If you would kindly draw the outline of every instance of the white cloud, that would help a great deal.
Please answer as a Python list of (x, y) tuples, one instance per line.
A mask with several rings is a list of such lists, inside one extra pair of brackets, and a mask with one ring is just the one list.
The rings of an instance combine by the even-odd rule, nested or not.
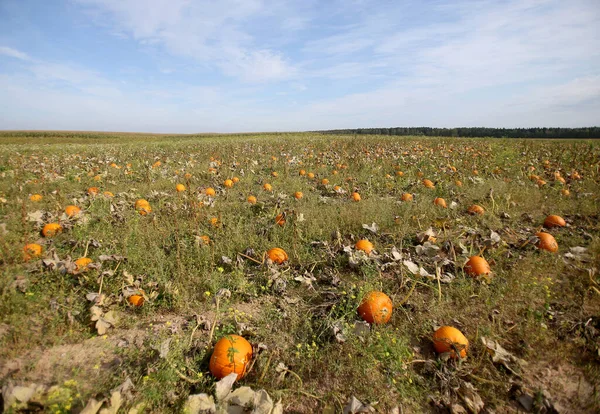
[[(217, 1), (165, 0), (76, 0), (96, 13), (96, 22), (114, 21), (116, 31), (128, 33), (143, 44), (163, 47), (172, 54), (194, 59), (204, 65), (212, 65), (220, 68), (228, 75), (237, 77), (248, 82), (260, 82), (285, 79), (293, 75), (294, 69), (281, 53), (262, 46), (245, 29), (245, 23), (253, 19), (268, 15), (270, 6), (262, 0), (223, 0)], [(300, 28), (304, 22), (299, 19), (292, 19), (286, 24)]]
[(31, 59), (27, 54), (16, 49), (4, 46), (0, 46), (0, 55), (3, 55), (22, 60), (26, 60), (27, 61), (31, 60)]

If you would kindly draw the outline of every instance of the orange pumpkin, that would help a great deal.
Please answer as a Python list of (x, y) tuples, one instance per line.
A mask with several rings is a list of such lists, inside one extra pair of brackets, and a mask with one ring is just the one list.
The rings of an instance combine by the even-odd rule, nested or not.
[(374, 247), (372, 243), (369, 240), (365, 239), (360, 239), (355, 245), (355, 249), (364, 251), (368, 256), (372, 251), (373, 251)]
[(62, 232), (62, 230), (63, 230), (61, 225), (57, 223), (49, 223), (44, 226), (42, 230), (42, 235), (45, 237), (53, 237)]
[(87, 266), (91, 263), (92, 263), (92, 259), (91, 259), (87, 257), (83, 257), (78, 259), (75, 261), (76, 266), (76, 270), (80, 272), (87, 270)]
[(140, 215), (146, 215), (151, 212), (152, 212), (152, 209), (148, 201), (144, 199), (139, 199), (135, 202), (135, 206), (136, 212), (137, 210)]
[(248, 196), (247, 201), (248, 203), (252, 204), (256, 204), (257, 202), (257, 198), (255, 196), (251, 195), (252, 196)]
[(210, 371), (216, 378), (220, 379), (232, 373), (237, 373), (237, 380), (242, 379), (245, 375), (253, 353), (251, 344), (247, 340), (240, 336), (231, 334), (233, 335), (227, 335), (219, 340), (215, 345), (210, 359), (209, 366)]
[(186, 173), (185, 172), (184, 177), (186, 180), (190, 180), (192, 178), (192, 174), (188, 173)]
[(361, 200), (361, 197), (359, 193), (358, 192), (354, 192), (353, 191), (352, 196), (353, 201), (358, 202)]
[(457, 358), (456, 350), (458, 351), (461, 358), (466, 358), (469, 343), (468, 339), (464, 336), (460, 330), (450, 326), (441, 326), (433, 335), (433, 341), (436, 352), (441, 353), (445, 353), (449, 352), (452, 358)]
[(286, 222), (285, 213), (281, 213), (276, 216), (275, 221), (276, 224), (283, 227), (284, 226)]
[(23, 257), (25, 261), (31, 260), (33, 257), (37, 257), (41, 256), (42, 252), (42, 246), (38, 244), (34, 243), (29, 243), (24, 246), (23, 250), (24, 252)]
[(473, 205), (468, 208), (468, 213), (472, 215), (483, 215), (485, 211), (482, 206), (477, 205)]
[(129, 296), (127, 299), (130, 304), (136, 307), (141, 307), (145, 301), (144, 296), (137, 294), (136, 294)]
[(34, 202), (38, 202), (42, 200), (43, 198), (43, 196), (39, 194), (34, 194), (29, 197), (30, 201)]
[(271, 176), (274, 177), (278, 177), (278, 173), (276, 171), (272, 171), (274, 172), (271, 172)]
[(108, 191), (104, 191), (103, 194), (105, 197), (110, 198), (114, 197), (114, 194), (112, 192)]
[(65, 214), (69, 217), (73, 217), (81, 213), (81, 209), (77, 206), (73, 205), (68, 205), (65, 209)]
[(570, 196), (570, 192), (569, 189), (562, 189), (561, 192), (562, 195), (566, 197)]
[(156, 168), (160, 167), (162, 163), (160, 162), (162, 161), (156, 161), (152, 166), (152, 168)]
[(213, 187), (209, 187), (205, 189), (205, 194), (208, 196), (213, 197), (217, 194), (216, 193)]
[(536, 246), (540, 249), (546, 250), (550, 252), (554, 253), (558, 251), (558, 245), (556, 240), (551, 234), (543, 232), (535, 233), (539, 240)]
[(282, 264), (288, 260), (288, 256), (286, 252), (283, 249), (279, 248), (271, 248), (267, 253), (267, 255), (271, 261), (278, 264)]
[(544, 227), (550, 228), (555, 227), (562, 227), (566, 226), (566, 224), (565, 220), (561, 217), (557, 215), (550, 215), (545, 218), (544, 223)]
[(465, 270), (468, 275), (473, 277), (481, 275), (488, 275), (491, 271), (489, 264), (483, 257), (477, 256), (470, 257), (465, 266)]
[(233, 183), (236, 184), (240, 181), (239, 177), (233, 177), (232, 180)]
[(403, 171), (396, 171), (396, 176), (402, 177), (404, 175)]
[(217, 217), (213, 217), (209, 219), (209, 223), (214, 227), (219, 227), (219, 219)]
[(435, 186), (432, 181), (428, 180), (429, 179), (424, 179), (422, 182), (425, 187), (428, 188), (435, 188)]
[(181, 184), (177, 184), (176, 187), (176, 191), (179, 192), (184, 192), (186, 189), (185, 185)]
[(302, 168), (299, 172), (299, 175), (302, 176), (306, 175), (306, 171), (303, 169)]
[(91, 196), (94, 196), (98, 194), (99, 192), (99, 188), (97, 187), (89, 187), (87, 190), (87, 194)]
[(413, 195), (409, 193), (403, 193), (401, 199), (401, 200), (406, 202), (413, 201)]
[(299, 200), (303, 198), (303, 193), (299, 191), (295, 192), (294, 195), (295, 199)]
[(371, 324), (384, 324), (388, 322), (392, 315), (393, 305), (391, 299), (385, 293), (378, 291), (370, 291), (363, 299), (358, 309), (359, 316), (365, 321)]
[(307, 174), (307, 177), (310, 179), (314, 179), (315, 176), (314, 173), (310, 172)]
[(327, 178), (323, 178), (321, 181), (322, 186), (323, 185), (327, 185), (329, 184), (329, 180)]
[(436, 198), (435, 197), (434, 204), (444, 208), (448, 208), (447, 207), (446, 201), (442, 198), (438, 198), (440, 197)]
[(232, 188), (234, 184), (232, 180), (230, 179), (226, 179), (224, 182), (224, 186), (227, 188)]
[(455, 185), (459, 187), (462, 187), (463, 184), (462, 183), (460, 180), (455, 180)]
[(263, 186), (263, 189), (266, 191), (270, 192), (272, 191), (272, 187), (269, 183), (265, 183)]

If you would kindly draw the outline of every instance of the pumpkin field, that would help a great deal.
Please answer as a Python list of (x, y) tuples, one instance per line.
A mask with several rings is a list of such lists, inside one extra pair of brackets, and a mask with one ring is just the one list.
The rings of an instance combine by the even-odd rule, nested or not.
[(0, 411), (68, 413), (410, 413), (433, 412), (466, 413), (599, 413), (600, 407), (600, 145), (595, 141), (569, 140), (476, 139), (305, 134), (171, 135), (55, 132), (1, 132), (0, 145)]

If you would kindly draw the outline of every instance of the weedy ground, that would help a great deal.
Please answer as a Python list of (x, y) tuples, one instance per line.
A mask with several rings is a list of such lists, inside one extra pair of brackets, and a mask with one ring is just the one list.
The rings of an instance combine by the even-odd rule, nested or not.
[[(596, 142), (331, 136), (304, 134), (193, 136), (63, 133), (3, 133), (0, 137), (0, 382), (6, 398), (14, 385), (52, 387), (32, 408), (49, 412), (79, 412), (91, 398), (102, 400), (129, 377), (133, 385), (120, 407), (148, 412), (178, 412), (192, 393), (213, 392), (215, 381), (208, 369), (210, 343), (229, 333), (242, 334), (256, 347), (253, 365), (241, 384), (266, 391), (290, 413), (339, 412), (351, 396), (379, 411), (423, 412), (464, 409), (503, 412), (553, 407), (560, 412), (598, 412), (600, 408), (600, 274), (600, 147)], [(461, 361), (440, 359), (434, 352), (430, 336), (442, 324), (458, 327), (470, 341), (468, 357)], [(385, 291), (395, 303), (389, 324), (370, 327), (361, 325), (356, 310), (364, 294), (373, 289)], [(548, 231), (558, 240), (559, 252), (554, 254), (536, 248), (534, 237), (548, 214), (562, 215), (569, 225)], [(494, 275), (486, 280), (467, 277), (462, 268), (469, 255), (482, 254), (490, 263)], [(289, 262), (279, 266), (264, 261), (264, 251), (277, 246), (289, 253)], [(495, 363), (482, 338), (496, 342), (511, 354), (513, 359)], [(65, 230), (54, 238), (41, 238), (40, 231), (47, 222), (60, 222)], [(41, 257), (24, 260), (23, 245), (36, 242), (44, 247)], [(352, 248), (361, 237), (374, 243), (376, 252), (368, 257)], [(141, 216), (133, 207), (140, 197), (149, 201), (153, 212)], [(85, 255), (94, 261), (87, 270), (77, 270), (72, 262)], [(135, 291), (147, 298), (142, 307), (132, 306), (126, 298)], [(77, 218), (66, 218), (64, 208), (72, 203), (84, 210)], [(473, 203), (485, 208), (484, 216), (470, 216), (466, 210)], [(432, 202), (442, 196), (450, 207), (443, 209)], [(414, 194), (414, 202), (401, 202), (402, 193)], [(432, 179), (436, 188), (426, 189), (421, 179)], [(283, 227), (274, 222), (279, 213), (286, 213)], [(225, 179), (240, 178), (230, 189), (224, 186)], [(216, 189), (215, 197), (204, 196), (207, 186)], [(99, 195), (87, 195), (88, 187), (99, 187)], [(362, 199), (355, 203), (349, 195), (356, 190)], [(93, 320), (93, 306), (105, 322)], [(257, 196), (255, 206), (246, 202), (249, 195)], [(39, 202), (29, 200), (34, 193), (44, 196)], [(185, 192), (175, 192), (177, 183), (185, 184)], [(411, 263), (424, 269), (414, 275)]]

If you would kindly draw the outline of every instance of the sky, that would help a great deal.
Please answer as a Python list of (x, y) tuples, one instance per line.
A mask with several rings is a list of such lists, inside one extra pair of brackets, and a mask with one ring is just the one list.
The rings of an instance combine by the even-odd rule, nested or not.
[(367, 127), (421, 126), (444, 127), (473, 126), (500, 127), (575, 127), (600, 125), (600, 0), (273, 0), (0, 0), (0, 129), (41, 129), (191, 133), (196, 132), (290, 131)]

